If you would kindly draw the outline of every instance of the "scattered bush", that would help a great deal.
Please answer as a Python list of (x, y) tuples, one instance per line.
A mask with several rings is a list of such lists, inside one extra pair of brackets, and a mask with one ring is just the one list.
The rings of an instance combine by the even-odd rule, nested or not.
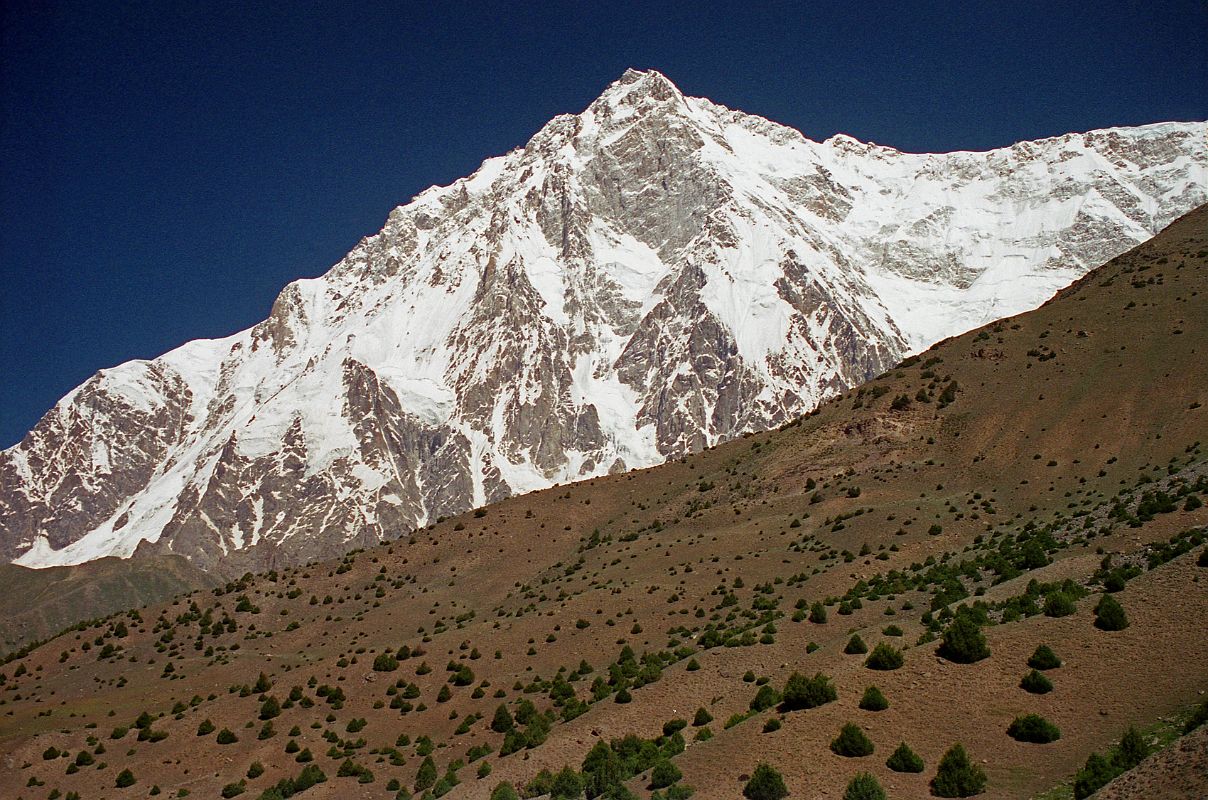
[(1103, 594), (1094, 610), (1095, 615), (1094, 626), (1105, 631), (1117, 631), (1125, 629), (1130, 625), (1122, 605), (1110, 595)]
[(871, 669), (883, 671), (895, 670), (901, 667), (905, 661), (901, 652), (885, 642), (877, 644), (865, 662), (865, 666)]
[(1047, 670), (1057, 668), (1062, 665), (1061, 659), (1046, 644), (1040, 644), (1036, 649), (1032, 655), (1027, 661), (1027, 665), (1037, 670)]
[(1075, 800), (1082, 800), (1092, 795), (1122, 772), (1115, 767), (1109, 759), (1097, 753), (1092, 753), (1088, 758), (1083, 768), (1075, 775), (1073, 787)]
[(664, 736), (670, 736), (686, 728), (688, 724), (686, 720), (675, 718), (665, 722), (662, 729)]
[(932, 794), (939, 797), (968, 797), (983, 793), (986, 782), (986, 776), (983, 770), (972, 762), (962, 745), (957, 742), (942, 757), (935, 776), (930, 783)]
[(1033, 694), (1045, 694), (1053, 690), (1053, 685), (1049, 679), (1034, 668), (1021, 679), (1019, 686), (1026, 691)]
[(1044, 607), (1044, 615), (1051, 617), (1062, 617), (1074, 614), (1076, 611), (1076, 605), (1073, 599), (1067, 593), (1058, 590), (1049, 593), (1046, 597)]
[(555, 775), (550, 790), (551, 800), (575, 800), (581, 796), (583, 791), (583, 782), (577, 771), (567, 765)]
[(956, 614), (954, 620), (943, 633), (937, 654), (950, 661), (957, 663), (973, 663), (988, 657), (990, 653), (986, 640), (976, 620), (962, 607)]
[(788, 790), (780, 773), (769, 765), (761, 763), (755, 769), (743, 790), (743, 797), (749, 800), (781, 800), (788, 795)]
[(431, 787), (435, 784), (438, 777), (438, 773), (435, 764), (431, 756), (427, 756), (424, 760), (418, 770), (415, 778), (414, 787), (417, 792), (423, 791)]
[(1195, 707), (1191, 715), (1185, 724), (1183, 732), (1185, 734), (1189, 733), (1205, 723), (1208, 723), (1208, 700), (1206, 700)]
[(652, 770), (650, 784), (648, 788), (653, 789), (665, 788), (674, 784), (682, 778), (682, 774), (679, 768), (674, 765), (670, 760), (664, 758), (657, 762)]
[(270, 720), (280, 715), (281, 711), (280, 703), (273, 697), (269, 695), (265, 700), (260, 709), (259, 716), (260, 720)]
[(843, 800), (886, 800), (886, 795), (880, 784), (873, 775), (866, 773), (857, 773), (849, 783), (843, 796)]
[(824, 605), (820, 602), (814, 602), (811, 607), (808, 619), (811, 623), (824, 624), (827, 622), (827, 611)]
[(905, 742), (901, 742), (885, 763), (891, 771), (906, 773), (921, 773), (925, 767), (924, 762)]
[(837, 693), (829, 677), (820, 672), (815, 674), (814, 678), (808, 678), (798, 673), (794, 672), (787, 681), (783, 694), (782, 709), (789, 711), (814, 708), (837, 699)]
[(1130, 727), (1107, 756), (1094, 753), (1088, 758), (1084, 767), (1075, 776), (1073, 789), (1076, 800), (1082, 800), (1092, 795), (1116, 777), (1138, 765), (1149, 753), (1149, 749), (1143, 738), (1135, 728)]
[(841, 729), (839, 736), (831, 742), (830, 749), (838, 755), (846, 757), (861, 757), (873, 754), (874, 746), (857, 724), (847, 723)]
[(858, 634), (853, 634), (847, 643), (844, 649), (844, 654), (863, 654), (868, 652), (867, 646)]
[(319, 766), (312, 764), (307, 764), (296, 778), (282, 778), (277, 784), (261, 793), (258, 800), (285, 800), (320, 783), (326, 782), (327, 777)]
[(881, 711), (888, 708), (889, 704), (887, 699), (877, 686), (874, 685), (867, 687), (859, 703), (859, 708), (863, 710), (874, 711)]
[(490, 796), (490, 800), (519, 800), (519, 797), (514, 787), (508, 783), (500, 782), (493, 790)]
[(766, 684), (758, 690), (756, 695), (751, 701), (749, 706), (752, 711), (759, 712), (771, 708), (781, 701), (781, 695), (774, 688)]
[(125, 788), (133, 785), (136, 783), (136, 779), (133, 773), (128, 769), (124, 769), (116, 776), (115, 783), (116, 788)]
[(1040, 715), (1028, 714), (1023, 716), (1015, 718), (1007, 730), (1008, 735), (1017, 741), (1042, 744), (1057, 741), (1060, 737), (1060, 732), (1058, 728)]
[(496, 710), (490, 726), (492, 730), (498, 733), (506, 733), (514, 729), (515, 725), (514, 720), (511, 714), (508, 710), (505, 704), (500, 704)]
[(227, 728), (223, 728), (218, 734), (216, 740), (219, 745), (226, 745), (236, 743), (238, 740), (237, 736)]

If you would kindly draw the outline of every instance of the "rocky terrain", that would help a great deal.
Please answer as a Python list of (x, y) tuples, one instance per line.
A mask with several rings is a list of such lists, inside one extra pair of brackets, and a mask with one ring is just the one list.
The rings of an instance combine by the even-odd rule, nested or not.
[(76, 564), (107, 556), (175, 555), (224, 578), (321, 559), (406, 536), (451, 514), (556, 484), (645, 467), (783, 424), (942, 338), (1036, 306), (1091, 268), (1142, 241), (1208, 198), (1208, 146), (1205, 123), (1171, 123), (1073, 134), (981, 153), (911, 154), (842, 136), (814, 143), (792, 129), (682, 93), (659, 73), (629, 71), (580, 114), (557, 116), (521, 148), (485, 162), (473, 176), (419, 194), (322, 277), (287, 285), (263, 323), (226, 339), (192, 342), (159, 358), (104, 369), (60, 401), (19, 444), (0, 454), (0, 557), (30, 567)]
[[(984, 325), (914, 355), (776, 430), (737, 437), (652, 468), (593, 478), (511, 498), (423, 527), (415, 535), (309, 565), (273, 569), (80, 625), (0, 666), (0, 796), (22, 798), (240, 797), (363, 798), (779, 798), (843, 797), (853, 781), (874, 782), (890, 797), (1066, 798), (1096, 775), (1112, 798), (1136, 785), (1151, 796), (1175, 796), (1201, 763), (1202, 731), (1146, 761), (1152, 743), (1138, 733), (1162, 719), (1207, 719), (1208, 509), (1208, 303), (1208, 206), (1065, 288), (1039, 309)], [(1142, 766), (1108, 784), (1122, 764)]]

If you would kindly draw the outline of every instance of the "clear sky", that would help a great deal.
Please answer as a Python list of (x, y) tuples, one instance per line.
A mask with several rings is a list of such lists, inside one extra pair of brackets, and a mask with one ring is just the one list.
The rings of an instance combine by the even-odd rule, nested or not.
[(1202, 0), (1147, 2), (798, 2), (770, 3), (545, 2), (482, 4), (451, 2), (72, 2), (5, 0), (0, 5), (0, 448), (17, 441), (57, 399), (96, 371), (129, 359), (153, 357), (192, 338), (224, 336), (264, 319), (278, 290), (294, 278), (319, 275), (416, 192), (470, 173), (483, 159), (523, 144), (549, 117), (582, 109), (628, 66), (659, 69), (687, 92), (788, 124), (818, 140), (838, 132), (912, 151), (991, 148), (1022, 140), (1100, 127), (1208, 118), (1208, 5)]

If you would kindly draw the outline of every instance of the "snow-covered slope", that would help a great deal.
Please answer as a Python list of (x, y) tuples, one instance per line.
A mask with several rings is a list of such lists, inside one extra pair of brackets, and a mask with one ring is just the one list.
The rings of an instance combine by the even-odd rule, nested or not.
[(1059, 288), (1208, 199), (1208, 146), (1205, 123), (1170, 123), (1069, 135), (992, 151), (915, 155), (838, 136), (818, 144), (785, 127), (682, 94), (659, 73), (629, 71), (581, 114), (557, 116), (520, 149), (487, 161), (471, 177), (421, 193), (322, 277), (285, 287), (266, 321), (226, 340), (194, 342), (150, 362), (132, 362), (101, 372), (63, 399), (20, 444), (0, 454), (0, 555), (29, 566), (76, 563), (105, 555), (129, 556), (138, 548), (183, 554), (203, 567), (230, 573), (327, 556), (405, 533), (442, 515), (563, 481), (646, 465), (750, 431), (777, 425), (940, 338), (1037, 305)]

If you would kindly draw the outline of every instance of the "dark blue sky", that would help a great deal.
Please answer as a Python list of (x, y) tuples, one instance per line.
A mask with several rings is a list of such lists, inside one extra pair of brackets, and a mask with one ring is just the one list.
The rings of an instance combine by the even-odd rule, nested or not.
[(878, 2), (692, 3), (290, 3), (62, 2), (7, 0), (0, 4), (0, 447), (15, 443), (56, 400), (99, 368), (159, 354), (191, 338), (227, 335), (264, 318), (278, 289), (294, 278), (321, 274), (363, 236), (376, 232), (389, 210), (424, 188), (470, 173), (482, 159), (522, 144), (552, 115), (581, 110), (628, 66), (659, 68), (685, 91), (788, 124), (819, 140), (839, 131), (908, 150), (982, 149), (1074, 130), (1208, 116), (1208, 6), (1203, 1), (947, 3)]

